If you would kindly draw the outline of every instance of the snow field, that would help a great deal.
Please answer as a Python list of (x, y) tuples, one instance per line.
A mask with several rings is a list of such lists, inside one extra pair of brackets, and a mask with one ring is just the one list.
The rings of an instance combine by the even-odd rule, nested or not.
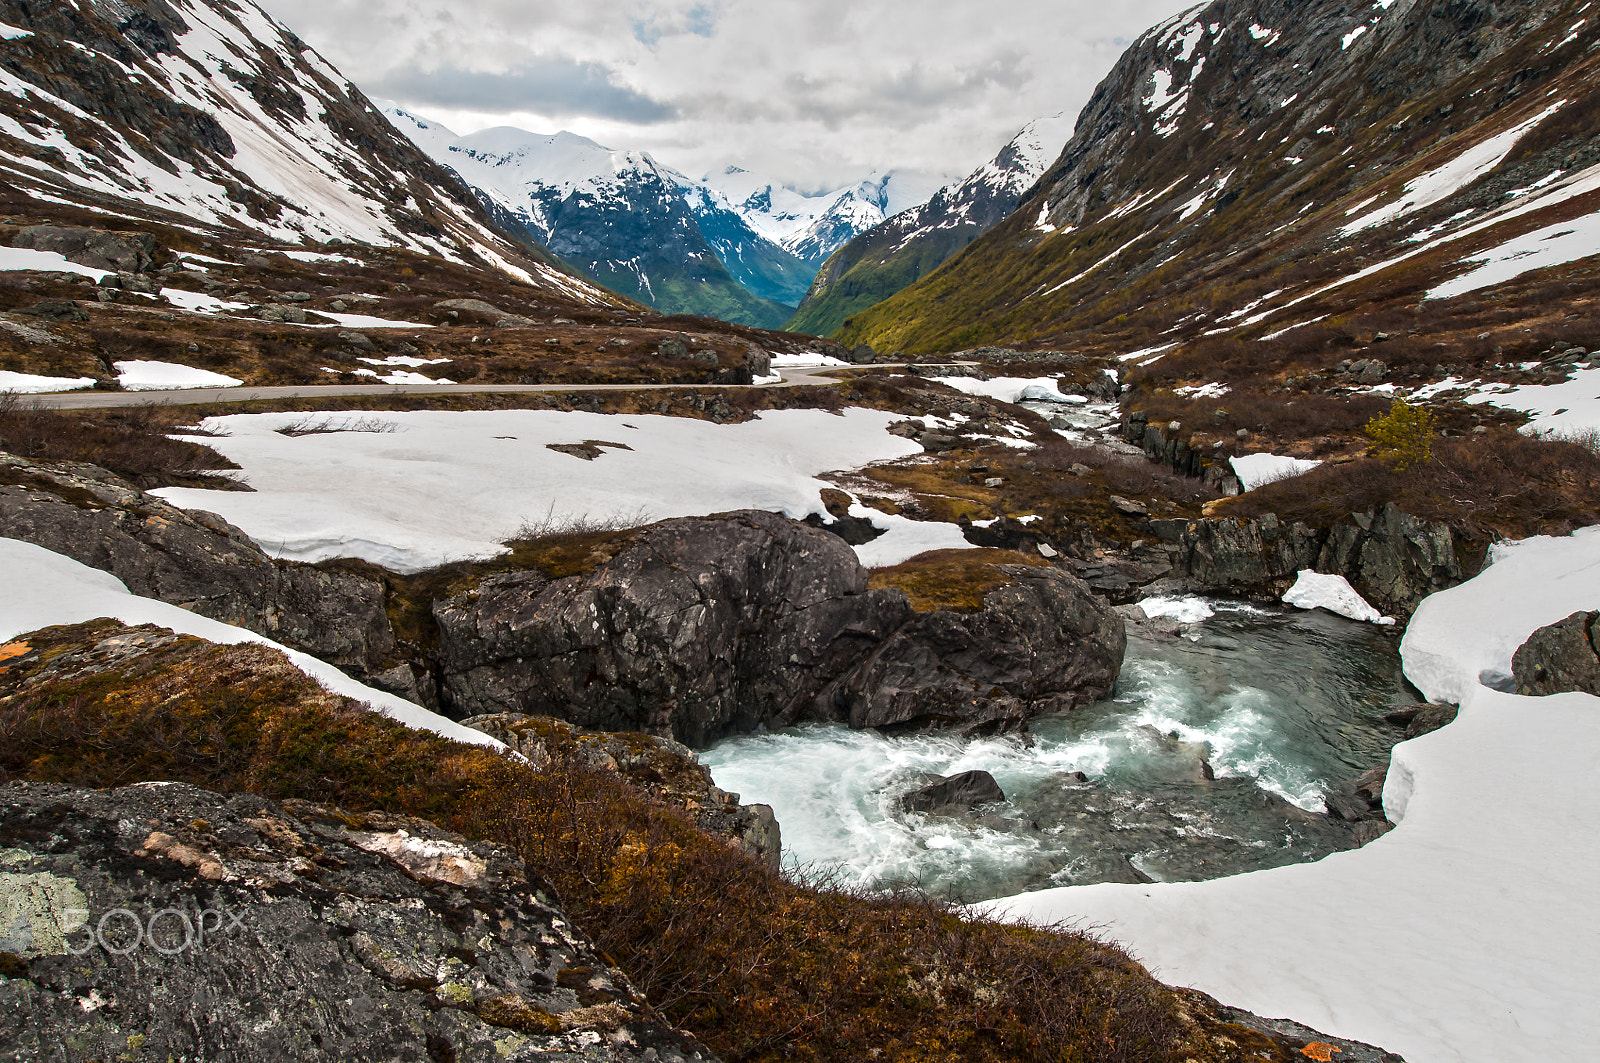
[(1360, 596), (1343, 576), (1322, 574), (1308, 569), (1298, 572), (1297, 582), (1281, 597), (1284, 603), (1305, 610), (1320, 608), (1355, 621), (1372, 623), (1382, 626), (1393, 626), (1395, 619), (1383, 615)]
[(61, 378), (18, 373), (7, 371), (0, 371), (0, 394), (10, 393), (23, 394), (40, 394), (72, 391), (92, 387), (95, 382), (94, 378)]
[(1511, 654), (1535, 630), (1582, 608), (1600, 608), (1600, 527), (1562, 539), (1537, 538), (1496, 548), (1492, 565), (1474, 580), (1426, 599), (1407, 628), (1401, 651), (1407, 676), (1431, 700), (1460, 700), (1462, 714), (1451, 726), (1395, 747), (1383, 800), (1396, 830), (1361, 849), (1298, 865), (1207, 882), (1090, 886), (1042, 891), (995, 902), (983, 910), (1009, 918), (1093, 926), (1130, 948), (1158, 977), (1197, 988), (1262, 1015), (1292, 1018), (1325, 1032), (1377, 1044), (1415, 1063), (1496, 1060), (1578, 1061), (1589, 1058), (1595, 1000), (1600, 998), (1600, 934), (1589, 903), (1600, 867), (1600, 837), (1591, 814), (1600, 800), (1600, 699), (1583, 693), (1529, 699), (1499, 692), (1478, 681), (1508, 672)]
[(331, 692), (354, 699), (411, 728), (430, 731), (461, 742), (503, 750), (503, 744), (475, 730), (460, 725), (391, 694), (365, 686), (330, 665), (254, 633), (197, 615), (174, 605), (133, 595), (116, 577), (30, 543), (0, 537), (0, 570), (6, 573), (6, 594), (0, 597), (0, 642), (49, 626), (76, 624), (109, 616), (129, 625), (152, 624), (222, 645), (256, 643), (284, 651), (294, 665)]
[(120, 361), (114, 363), (122, 387), (129, 391), (153, 391), (192, 388), (231, 387), (242, 385), (241, 380), (220, 374), (179, 364), (156, 361)]
[[(881, 411), (850, 409), (840, 416), (817, 410), (767, 411), (751, 422), (726, 425), (682, 418), (545, 411), (382, 413), (385, 432), (359, 431), (360, 414), (325, 414), (328, 426), (347, 430), (291, 437), (276, 430), (306, 418), (298, 414), (251, 414), (207, 419), (201, 441), (239, 464), (253, 494), (174, 488), (157, 492), (178, 506), (219, 512), (277, 557), (308, 561), (353, 555), (401, 572), (416, 572), (454, 559), (495, 556), (528, 522), (561, 526), (600, 519), (633, 523), (754, 508), (797, 517), (823, 512), (819, 474), (922, 453), (919, 445), (885, 431), (901, 418)], [(927, 550), (969, 547), (956, 525), (915, 522), (860, 507), (858, 513), (888, 533), (857, 551), (869, 566), (893, 565)], [(547, 449), (547, 444), (574, 444), (591, 440), (615, 444), (593, 462)]]

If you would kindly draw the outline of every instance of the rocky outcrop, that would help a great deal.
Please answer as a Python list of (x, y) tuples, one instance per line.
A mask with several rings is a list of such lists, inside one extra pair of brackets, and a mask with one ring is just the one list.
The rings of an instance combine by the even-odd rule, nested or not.
[(1013, 582), (989, 592), (979, 613), (932, 612), (915, 615), (834, 689), (833, 703), (846, 709), (851, 727), (889, 729), (940, 722), (957, 725), (967, 732), (1016, 730), (1035, 714), (1063, 711), (1108, 695), (1121, 668), (1127, 641), (1122, 619), (1097, 599), (1083, 582), (1057, 569), (1007, 565), (1000, 568)]
[(1120, 621), (1075, 578), (1050, 570), (1006, 570), (1012, 582), (991, 592), (981, 613), (914, 613), (903, 592), (867, 589), (867, 574), (843, 540), (770, 513), (742, 513), (667, 521), (641, 532), (611, 560), (592, 573), (553, 580), (531, 571), (491, 577), (466, 594), (436, 604), (441, 705), (456, 717), (508, 712), (553, 716), (598, 731), (647, 731), (701, 747), (729, 734), (808, 719), (847, 721), (858, 727), (954, 725), (972, 729), (1008, 729), (1040, 713), (1103, 697), (1119, 671), (1125, 641)]
[(1559, 622), (1535, 631), (1516, 652), (1513, 659), (1513, 674), (1518, 695), (1541, 696), (1574, 691), (1600, 695), (1600, 658), (1595, 645), (1595, 626), (1600, 614), (1594, 611), (1578, 611)]
[(1375, 512), (1353, 514), (1349, 524), (1339, 524), (1329, 530), (1317, 564), (1318, 571), (1343, 574), (1380, 610), (1410, 613), (1425, 596), (1455, 585), (1477, 573), (1477, 568), (1461, 556), (1466, 551), (1451, 526), (1417, 520), (1391, 503)]
[(1190, 579), (1200, 589), (1230, 593), (1279, 592), (1303, 569), (1344, 576), (1377, 608), (1389, 615), (1408, 615), (1428, 595), (1472, 577), (1481, 567), (1483, 552), (1448, 525), (1420, 521), (1390, 504), (1377, 511), (1357, 514), (1327, 530), (1300, 523), (1286, 524), (1270, 513), (1257, 519), (1219, 518), (1188, 522), (1170, 521), (1150, 522), (1156, 537), (1174, 544), (1174, 575)]
[(739, 795), (717, 788), (709, 770), (700, 763), (696, 753), (672, 739), (636, 733), (622, 734), (584, 731), (556, 719), (511, 714), (473, 717), (461, 722), (502, 741), (528, 759), (537, 769), (549, 765), (556, 754), (574, 750), (595, 769), (618, 773), (636, 789), (669, 806), (687, 811), (705, 833), (725, 839), (777, 871), (781, 866), (781, 830), (772, 807), (762, 804), (741, 804)]
[(61, 254), (69, 262), (114, 273), (144, 274), (150, 270), (159, 249), (155, 239), (151, 234), (140, 232), (116, 232), (69, 226), (30, 226), (17, 231), (11, 246)]
[(500, 850), (447, 834), (425, 821), (217, 794), (180, 784), (150, 783), (105, 792), (46, 784), (14, 784), (0, 792), (0, 1040), (17, 1059), (82, 1058), (278, 1061), (507, 1060), (684, 1061), (714, 1058), (699, 1042), (662, 1024), (628, 983), (567, 920), (515, 858)]
[(901, 797), (900, 806), (904, 811), (936, 814), (951, 811), (966, 811), (985, 804), (1003, 802), (1006, 796), (993, 776), (987, 771), (976, 770), (938, 778), (924, 786)]
[(116, 576), (135, 594), (177, 604), (201, 615), (248, 629), (357, 673), (372, 670), (395, 647), (380, 583), (362, 576), (298, 564), (277, 562), (265, 555), (245, 534), (211, 513), (181, 510), (95, 466), (58, 463), (45, 464), (0, 454), (0, 535), (30, 542)]

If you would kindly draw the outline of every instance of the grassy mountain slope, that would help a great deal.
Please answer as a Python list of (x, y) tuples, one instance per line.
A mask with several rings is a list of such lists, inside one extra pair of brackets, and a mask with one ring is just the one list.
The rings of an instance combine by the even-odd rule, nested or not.
[[(1359, 350), (1381, 333), (1396, 340), (1384, 357), (1428, 364), (1509, 349), (1546, 317), (1574, 312), (1595, 292), (1597, 268), (1583, 221), (1599, 208), (1600, 31), (1579, 0), (1557, 5), (1436, 0), (1388, 6), (1256, 1), (1211, 4), (1154, 29), (1133, 46), (1095, 93), (1063, 155), (1017, 212), (933, 275), (847, 321), (838, 339), (916, 353), (1002, 343), (1121, 353), (1172, 347), (1150, 373), (1175, 377), (1216, 368), (1285, 373)], [(1510, 241), (1549, 226), (1552, 238), (1576, 218), (1566, 261), (1469, 292), (1443, 286), (1473, 269), (1475, 256), (1511, 257)]]

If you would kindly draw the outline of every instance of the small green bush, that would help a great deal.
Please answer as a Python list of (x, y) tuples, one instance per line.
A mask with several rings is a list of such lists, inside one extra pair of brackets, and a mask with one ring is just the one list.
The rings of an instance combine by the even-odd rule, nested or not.
[(1388, 413), (1374, 418), (1365, 426), (1365, 433), (1372, 441), (1371, 454), (1396, 471), (1405, 471), (1431, 460), (1434, 434), (1434, 415), (1424, 408), (1412, 406), (1397, 398)]

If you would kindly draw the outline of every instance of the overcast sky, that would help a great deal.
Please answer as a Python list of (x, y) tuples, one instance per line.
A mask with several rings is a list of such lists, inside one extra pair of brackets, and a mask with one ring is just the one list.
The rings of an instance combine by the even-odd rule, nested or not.
[(695, 176), (731, 163), (810, 190), (845, 182), (874, 169), (906, 169), (955, 176), (974, 170), (1030, 119), (1063, 111), (1075, 115), (1127, 45), (1148, 27), (1193, 4), (1191, 0), (709, 0), (262, 0), (265, 7), (333, 62), (371, 97), (390, 98), (463, 134), (496, 125), (513, 125), (545, 134), (568, 129), (611, 147), (648, 150), (664, 163)]

